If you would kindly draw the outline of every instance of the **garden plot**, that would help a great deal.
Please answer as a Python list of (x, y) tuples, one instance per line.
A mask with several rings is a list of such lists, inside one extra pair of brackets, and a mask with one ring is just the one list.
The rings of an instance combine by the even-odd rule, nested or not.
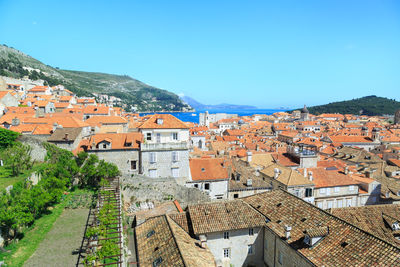
[(78, 256), (78, 251), (80, 247), (82, 238), (84, 231), (89, 210), (86, 208), (81, 208), (77, 209), (65, 209), (61, 215), (54, 224), (52, 228), (48, 233), (35, 252), (26, 262), (24, 266), (28, 267), (32, 266), (73, 266), (76, 264)]

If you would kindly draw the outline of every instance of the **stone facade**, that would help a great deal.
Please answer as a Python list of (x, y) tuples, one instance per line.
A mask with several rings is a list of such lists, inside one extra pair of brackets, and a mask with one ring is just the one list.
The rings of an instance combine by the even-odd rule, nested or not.
[[(263, 234), (264, 230), (260, 227), (256, 228), (244, 229), (226, 231), (229, 238), (224, 238), (224, 232), (206, 233), (207, 240), (207, 245), (214, 257), (218, 267), (233, 266), (263, 266)], [(228, 255), (223, 253), (225, 249), (229, 249)], [(249, 234), (251, 230), (253, 234)], [(249, 246), (253, 246), (250, 250)]]
[(185, 177), (187, 180), (190, 176), (189, 161), (189, 129), (141, 129), (145, 141), (140, 145), (141, 161), (142, 163), (140, 173), (152, 178), (165, 177), (169, 177), (180, 178)]
[[(111, 150), (89, 150), (88, 153), (90, 154), (94, 154), (98, 156), (100, 160), (104, 160), (111, 163), (114, 163), (123, 174), (138, 174), (140, 167), (139, 154), (139, 150), (118, 150), (115, 149)], [(136, 163), (132, 163), (132, 161), (136, 161)]]
[(189, 151), (186, 149), (179, 150), (175, 149), (169, 150), (157, 150), (141, 151), (141, 160), (142, 164), (141, 169), (141, 174), (145, 175), (152, 178), (167, 177), (172, 177), (176, 178), (183, 177), (189, 177), (190, 173), (189, 168)]
[(270, 229), (268, 227), (264, 227), (264, 251), (263, 255), (266, 266), (289, 266), (304, 267), (315, 266), (312, 264), (289, 246), (287, 243), (278, 236)]
[(186, 186), (192, 188), (196, 188), (203, 191), (208, 195), (209, 195), (211, 199), (225, 199), (229, 196), (227, 196), (228, 186), (228, 179), (224, 180), (207, 180), (203, 181), (199, 180), (195, 181), (190, 181), (186, 183)]

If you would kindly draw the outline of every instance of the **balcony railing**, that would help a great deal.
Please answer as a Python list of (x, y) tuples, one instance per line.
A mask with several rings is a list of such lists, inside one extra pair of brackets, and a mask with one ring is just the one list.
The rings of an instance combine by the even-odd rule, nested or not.
[(162, 150), (166, 151), (171, 150), (184, 150), (188, 149), (188, 142), (184, 141), (185, 142), (178, 142), (158, 143), (142, 143), (141, 146), (141, 151), (157, 151)]

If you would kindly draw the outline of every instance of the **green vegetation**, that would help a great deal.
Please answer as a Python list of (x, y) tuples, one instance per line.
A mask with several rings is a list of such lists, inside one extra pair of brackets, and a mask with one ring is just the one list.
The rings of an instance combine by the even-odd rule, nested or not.
[[(190, 108), (176, 94), (151, 86), (125, 75), (115, 75), (102, 73), (62, 70), (46, 65), (35, 59), (17, 50), (0, 45), (0, 76), (19, 78), (26, 76), (33, 80), (43, 79), (50, 86), (61, 84), (75, 93), (79, 96), (90, 96), (94, 93), (102, 94), (106, 94), (120, 98), (122, 101), (121, 105), (125, 108), (135, 107), (140, 111), (181, 111), (185, 108)], [(32, 68), (29, 71), (26, 67)]]
[[(119, 223), (118, 218), (119, 214), (117, 211), (119, 207), (115, 202), (116, 199), (113, 191), (105, 190), (100, 190), (100, 194), (104, 200), (103, 204), (97, 214), (97, 223), (89, 227), (86, 232), (86, 238), (88, 238), (90, 243), (97, 247), (97, 249), (92, 249), (90, 253), (87, 254), (83, 262), (85, 266), (93, 266), (93, 262), (104, 263), (110, 263), (117, 262), (120, 252), (119, 244), (115, 242), (119, 239), (119, 233), (115, 229)], [(107, 184), (107, 180), (103, 179), (101, 182), (103, 187)]]
[(311, 107), (308, 108), (309, 112), (312, 114), (318, 115), (324, 113), (356, 114), (359, 115), (359, 114), (372, 116), (377, 115), (394, 114), (396, 110), (400, 109), (400, 102), (390, 99), (382, 97), (378, 97), (374, 95), (346, 101), (329, 103), (329, 104)]
[[(92, 157), (85, 154), (76, 157), (69, 151), (61, 149), (52, 144), (44, 143), (47, 153), (44, 163), (37, 164), (32, 167), (29, 148), (18, 142), (10, 143), (2, 152), (5, 160), (5, 166), (1, 169), (4, 175), (9, 174), (14, 180), (13, 188), (7, 193), (5, 189), (0, 192), (0, 227), (6, 243), (6, 249), (19, 256), (22, 252), (16, 250), (22, 242), (28, 242), (24, 239), (31, 228), (35, 226), (38, 227), (37, 222), (48, 215), (54, 213), (56, 217), (47, 219), (53, 223), (67, 204), (73, 207), (82, 206), (81, 200), (83, 196), (79, 196), (77, 204), (73, 203), (78, 199), (70, 199), (67, 201), (63, 201), (68, 190), (73, 191), (78, 187), (94, 190), (98, 187), (101, 177), (111, 178), (119, 175), (119, 170), (115, 165), (99, 160), (96, 156)], [(31, 181), (19, 177), (19, 176), (28, 174), (35, 171), (41, 178), (35, 186)], [(11, 261), (17, 261), (16, 266), (24, 261), (16, 260), (7, 253), (8, 256), (2, 255), (1, 257)], [(34, 237), (30, 242), (38, 244), (40, 241), (38, 237)], [(16, 158), (19, 158), (19, 167), (15, 167)], [(28, 250), (29, 255), (33, 252), (35, 247), (30, 247), (32, 251)], [(58, 207), (62, 210), (56, 213)], [(5, 180), (11, 178), (0, 178)], [(42, 232), (41, 239), (44, 236)], [(57, 209), (53, 209), (54, 205)]]
[(11, 145), (13, 145), (16, 139), (20, 134), (16, 132), (11, 131), (6, 129), (0, 128), (0, 149), (2, 149), (6, 148)]
[[(27, 259), (33, 254), (46, 235), (50, 230), (55, 222), (63, 212), (69, 200), (76, 194), (82, 194), (83, 190), (78, 190), (69, 195), (65, 195), (62, 197), (62, 201), (53, 208), (48, 210), (42, 217), (38, 219), (21, 233), (22, 239), (18, 242), (14, 242), (5, 248), (7, 252), (0, 253), (0, 261), (4, 261), (10, 266), (22, 266)], [(80, 232), (78, 237), (81, 237), (82, 232)], [(84, 219), (85, 221), (86, 217), (85, 215)], [(79, 223), (83, 223), (80, 220)], [(49, 255), (45, 255), (46, 257)], [(86, 213), (87, 216), (87, 210)]]
[[(88, 214), (88, 209), (78, 208), (80, 209), (65, 209), (55, 222), (48, 233), (44, 237), (32, 255), (24, 264), (25, 267), (42, 266), (75, 266), (78, 257), (78, 253), (81, 243), (86, 221)], [(73, 193), (72, 198), (77, 194)], [(79, 195), (83, 193), (75, 192)]]

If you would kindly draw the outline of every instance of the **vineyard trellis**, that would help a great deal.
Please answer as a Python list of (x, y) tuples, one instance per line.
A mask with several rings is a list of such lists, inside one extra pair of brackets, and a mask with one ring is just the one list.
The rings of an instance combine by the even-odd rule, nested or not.
[(117, 266), (119, 267), (123, 265), (123, 233), (121, 211), (121, 199), (119, 179), (117, 178), (110, 181), (106, 180), (102, 180), (100, 188), (97, 197), (97, 203), (94, 209), (90, 208), (88, 217), (76, 266)]

